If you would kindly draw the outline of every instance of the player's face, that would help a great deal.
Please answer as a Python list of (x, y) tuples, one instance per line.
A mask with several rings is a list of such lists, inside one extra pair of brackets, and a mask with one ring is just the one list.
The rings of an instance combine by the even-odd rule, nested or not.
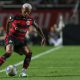
[(29, 16), (31, 12), (31, 9), (29, 9), (26, 7), (27, 8), (22, 8), (22, 15), (25, 16)]

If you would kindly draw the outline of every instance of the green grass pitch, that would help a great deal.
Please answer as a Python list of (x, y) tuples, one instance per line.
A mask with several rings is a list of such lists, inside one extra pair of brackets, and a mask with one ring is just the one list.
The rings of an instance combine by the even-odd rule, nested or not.
[[(17, 75), (13, 77), (8, 77), (10, 76), (6, 75), (5, 71), (1, 72), (0, 73), (0, 80), (80, 80), (80, 46), (64, 46), (61, 48), (55, 50), (55, 47), (51, 46), (47, 46), (43, 47), (39, 46), (30, 46), (31, 49), (33, 53), (33, 57), (37, 55), (38, 55), (38, 57), (34, 59), (33, 58), (27, 72), (28, 76), (29, 77), (21, 78), (23, 77), (19, 77), (20, 71), (21, 73), (22, 65), (17, 66), (18, 75), (17, 73)], [(11, 57), (8, 59), (7, 60), (0, 68), (0, 71), (7, 67), (8, 65), (12, 64), (16, 64), (23, 60), (24, 58), (24, 56), (21, 56), (16, 53), (13, 53)], [(0, 47), (0, 54), (1, 56), (4, 52), (4, 48), (2, 47)], [(49, 50), (54, 49), (50, 52), (47, 53), (49, 54), (41, 55), (39, 54), (44, 54), (45, 51), (51, 51)]]

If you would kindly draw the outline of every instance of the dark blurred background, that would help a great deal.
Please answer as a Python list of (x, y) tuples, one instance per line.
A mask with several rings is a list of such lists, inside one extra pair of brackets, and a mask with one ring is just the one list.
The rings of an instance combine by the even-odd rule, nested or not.
[[(80, 1), (78, 0), (3, 0), (5, 1), (1, 0), (0, 1), (0, 45), (4, 45), (6, 43), (4, 42), (6, 31), (5, 33), (6, 27), (6, 22), (8, 17), (12, 15), (14, 15), (18, 13), (22, 13), (19, 11), (21, 11), (21, 7), (24, 3), (28, 3), (32, 4), (33, 7), (32, 14), (33, 17), (39, 25), (43, 30), (44, 33), (47, 41), (47, 45), (52, 45), (56, 46), (61, 45), (80, 45)], [(38, 34), (37, 34), (35, 29), (33, 28), (31, 28), (32, 31), (31, 32), (27, 38), (30, 44), (40, 44), (40, 38)], [(59, 18), (62, 17), (61, 19)], [(31, 36), (31, 40), (30, 38)]]

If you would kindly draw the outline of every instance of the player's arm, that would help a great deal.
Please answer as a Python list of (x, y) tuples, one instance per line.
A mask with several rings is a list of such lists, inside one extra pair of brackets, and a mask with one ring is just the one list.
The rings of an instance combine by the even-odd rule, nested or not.
[(11, 24), (14, 20), (14, 17), (10, 16), (7, 20), (6, 27), (6, 33), (8, 34), (9, 33), (9, 29), (12, 27)]
[(11, 28), (10, 22), (11, 24), (10, 18), (7, 19), (6, 27), (6, 31), (7, 35), (9, 32), (10, 26)]
[(15, 19), (15, 15), (13, 18), (11, 15), (7, 21), (6, 26), (6, 32), (8, 35), (10, 27), (12, 27), (16, 30), (19, 31), (23, 31), (21, 30), (16, 26), (18, 26), (16, 21), (14, 21)]
[(42, 40), (41, 44), (45, 44), (46, 39), (45, 38), (44, 34), (42, 30), (34, 20), (33, 25), (36, 29), (39, 35), (41, 36)]
[(42, 38), (46, 38), (45, 37), (42, 30), (34, 20), (33, 25), (36, 29), (39, 34)]
[(9, 33), (10, 26), (11, 28), (12, 26), (15, 30), (19, 30), (19, 28), (17, 27), (17, 23), (18, 22), (14, 21), (15, 20), (15, 16), (10, 16), (7, 21), (6, 28), (6, 32)]

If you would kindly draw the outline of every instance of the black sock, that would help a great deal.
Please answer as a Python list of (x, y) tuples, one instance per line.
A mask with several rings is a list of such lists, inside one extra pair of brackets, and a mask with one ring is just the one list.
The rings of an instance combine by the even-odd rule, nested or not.
[(32, 55), (32, 53), (28, 53), (30, 54), (26, 55), (25, 60), (24, 58), (23, 68), (27, 69), (30, 63)]

